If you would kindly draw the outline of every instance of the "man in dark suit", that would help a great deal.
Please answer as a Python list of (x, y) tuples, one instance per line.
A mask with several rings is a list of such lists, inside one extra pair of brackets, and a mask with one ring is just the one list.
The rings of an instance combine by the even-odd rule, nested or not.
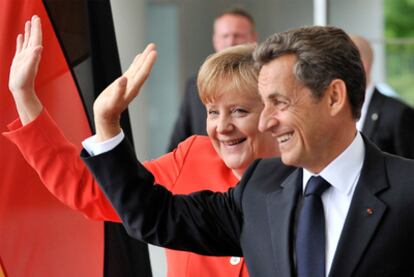
[(366, 75), (367, 81), (367, 85), (365, 97), (365, 101), (362, 108), (361, 118), (357, 123), (357, 128), (379, 147), (383, 151), (408, 158), (414, 159), (414, 129), (412, 125), (414, 118), (414, 110), (410, 106), (395, 98), (382, 94), (378, 88), (371, 80), (371, 72), (373, 61), (373, 51), (369, 42), (364, 37), (354, 35), (350, 36), (360, 52)]
[[(175, 149), (179, 143), (194, 134), (203, 135), (207, 135), (206, 130), (206, 110), (199, 97), (197, 86), (197, 80), (195, 75), (186, 82), (185, 91), (181, 104), (178, 116), (173, 129), (168, 147), (168, 151)], [(257, 35), (255, 31), (255, 23), (253, 17), (243, 9), (235, 8), (224, 12), (217, 16), (214, 22), (214, 27), (212, 41), (214, 50), (217, 52), (229, 47), (246, 43), (257, 43)]]
[[(195, 252), (207, 255), (244, 255), (251, 276), (414, 276), (414, 266), (412, 259), (414, 248), (414, 162), (382, 152), (356, 130), (356, 124), (364, 98), (365, 84), (364, 70), (357, 50), (349, 37), (339, 28), (314, 26), (274, 34), (258, 47), (254, 55), (260, 70), (258, 84), (264, 106), (259, 125), (259, 130), (272, 132), (279, 143), (282, 163), (296, 168), (283, 166), (278, 159), (266, 159), (255, 161), (247, 171), (238, 185), (226, 193), (200, 192), (189, 195), (173, 195), (161, 186), (153, 186), (153, 176), (137, 161), (128, 141), (124, 140), (105, 153), (91, 157), (84, 151), (82, 156), (122, 219), (129, 234), (137, 239), (167, 247)], [(115, 84), (101, 94), (94, 107), (98, 141), (107, 147), (120, 132), (119, 115), (132, 99), (150, 69), (144, 61), (142, 78), (128, 78), (132, 84), (128, 86)], [(124, 96), (113, 98), (113, 94)]]

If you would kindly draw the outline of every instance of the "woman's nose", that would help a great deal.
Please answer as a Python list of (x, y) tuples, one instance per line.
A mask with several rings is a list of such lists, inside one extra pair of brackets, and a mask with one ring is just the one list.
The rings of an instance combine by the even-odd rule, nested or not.
[(217, 130), (217, 132), (221, 132), (221, 133), (225, 132), (229, 132), (229, 131), (233, 130), (234, 126), (232, 122), (228, 117), (223, 116), (218, 119)]

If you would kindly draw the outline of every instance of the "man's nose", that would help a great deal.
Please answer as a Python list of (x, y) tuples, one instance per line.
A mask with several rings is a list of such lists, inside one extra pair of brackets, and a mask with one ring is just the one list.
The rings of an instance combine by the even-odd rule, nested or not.
[(260, 132), (264, 132), (269, 130), (269, 129), (278, 125), (279, 124), (279, 120), (274, 116), (271, 115), (270, 111), (266, 108), (264, 108), (261, 113), (260, 116), (258, 128)]
[(229, 47), (238, 45), (239, 44), (240, 44), (237, 38), (238, 37), (234, 35), (230, 35), (232, 36), (229, 36), (228, 41), (228, 45)]

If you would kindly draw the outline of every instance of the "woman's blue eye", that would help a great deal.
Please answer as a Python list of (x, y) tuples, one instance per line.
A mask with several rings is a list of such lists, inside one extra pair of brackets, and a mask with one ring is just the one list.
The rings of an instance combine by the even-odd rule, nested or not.
[(233, 112), (238, 113), (247, 113), (247, 111), (243, 109), (239, 108), (235, 109), (234, 108)]

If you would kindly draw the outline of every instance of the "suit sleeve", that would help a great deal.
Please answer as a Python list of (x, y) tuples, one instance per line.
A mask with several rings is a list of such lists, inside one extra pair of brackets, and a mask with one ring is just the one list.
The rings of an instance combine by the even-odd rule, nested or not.
[(114, 149), (106, 153), (92, 157), (88, 155), (86, 151), (82, 151), (82, 157), (87, 165), (98, 181), (103, 190), (120, 216), (127, 231), (131, 236), (145, 242), (169, 248), (188, 251), (206, 255), (227, 256), (235, 256), (242, 255), (239, 241), (242, 223), (241, 212), (233, 188), (225, 193), (216, 193), (209, 191), (202, 191), (187, 195), (174, 195), (162, 186), (154, 184), (154, 176), (148, 171), (136, 160), (134, 152), (128, 141), (124, 138), (124, 141)]
[[(49, 115), (45, 109), (33, 122), (23, 127), (18, 119), (9, 125), (9, 132), (3, 133), (7, 138), (16, 145), (29, 165), (36, 171), (45, 186), (49, 191), (53, 195), (62, 203), (75, 210), (82, 212), (87, 218), (95, 220), (106, 221), (120, 222), (120, 219), (93, 177), (79, 156), (78, 148), (68, 141), (57, 125)], [(152, 161), (146, 162), (145, 166), (153, 173), (156, 178), (157, 182), (164, 184), (168, 189), (172, 189), (179, 174), (187, 153), (194, 141), (194, 137), (185, 141), (174, 151)]]

